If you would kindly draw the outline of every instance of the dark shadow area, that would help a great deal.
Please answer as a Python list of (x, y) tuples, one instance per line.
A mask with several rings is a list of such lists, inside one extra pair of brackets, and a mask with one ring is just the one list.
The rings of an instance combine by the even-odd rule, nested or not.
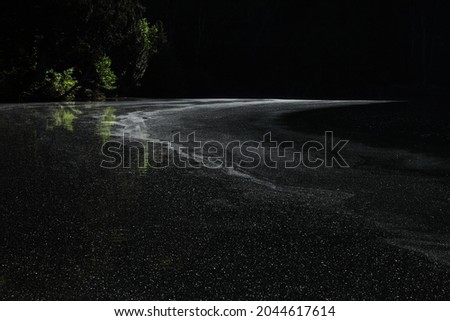
[(444, 95), (448, 93), (450, 70), (448, 60), (450, 55), (449, 26), (448, 14), (450, 2), (437, 0), (353, 1), (321, 0), (317, 1), (285, 0), (207, 1), (195, 0), (149, 0), (143, 2), (148, 6), (147, 14), (150, 20), (161, 19), (166, 28), (168, 43), (155, 58), (136, 93), (141, 96), (220, 97), (341, 98), (405, 98)]
[(415, 152), (431, 154), (438, 156), (449, 157), (450, 151), (448, 147), (450, 143), (450, 110), (447, 102), (432, 102), (415, 101), (411, 102), (398, 102), (334, 108), (326, 108), (317, 110), (288, 113), (279, 120), (295, 131), (321, 134), (325, 131), (334, 131), (336, 136), (374, 146), (407, 149)]

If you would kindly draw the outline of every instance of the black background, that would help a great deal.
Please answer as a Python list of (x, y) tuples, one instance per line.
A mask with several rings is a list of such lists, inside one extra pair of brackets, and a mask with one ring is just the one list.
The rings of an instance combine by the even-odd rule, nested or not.
[(153, 0), (144, 2), (147, 8), (147, 15), (152, 21), (161, 20), (165, 26), (169, 42), (153, 60), (150, 69), (136, 94), (147, 96), (208, 96), (275, 97), (403, 97), (444, 94), (449, 84), (449, 63), (450, 45), (448, 19), (450, 11), (450, 2), (437, 0), (353, 1), (322, 0), (316, 1), (294, 0), (245, 0), (241, 1), (195, 0)]

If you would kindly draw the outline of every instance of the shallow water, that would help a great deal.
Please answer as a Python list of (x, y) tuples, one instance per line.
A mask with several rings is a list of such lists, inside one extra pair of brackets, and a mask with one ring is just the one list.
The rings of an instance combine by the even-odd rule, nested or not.
[(431, 164), (426, 156), (405, 150), (370, 147), (353, 141), (346, 152), (351, 169), (285, 170), (260, 167), (243, 171), (238, 168), (213, 170), (203, 167), (196, 169), (138, 167), (109, 169), (100, 167), (102, 145), (109, 140), (119, 140), (125, 131), (137, 140), (169, 141), (174, 132), (189, 133), (195, 130), (197, 139), (225, 142), (235, 139), (259, 139), (270, 130), (276, 138), (302, 141), (312, 138), (319, 139), (318, 135), (289, 129), (276, 122), (280, 116), (301, 110), (357, 105), (362, 108), (372, 102), (190, 99), (186, 100), (143, 100), (97, 103), (10, 104), (0, 106), (0, 119), (2, 190), (1, 212), (2, 256), (0, 267), (0, 296), (4, 299), (303, 299), (447, 299), (449, 294), (449, 260), (448, 176), (415, 166), (385, 167), (383, 162), (396, 158), (416, 160), (421, 164)]

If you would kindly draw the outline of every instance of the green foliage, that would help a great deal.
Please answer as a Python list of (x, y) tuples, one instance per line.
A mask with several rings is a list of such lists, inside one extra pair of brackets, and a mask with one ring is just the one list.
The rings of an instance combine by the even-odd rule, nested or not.
[(148, 53), (150, 55), (157, 53), (157, 49), (156, 45), (160, 37), (162, 30), (162, 25), (160, 24), (150, 26), (150, 24), (145, 17), (139, 20), (138, 27), (140, 35), (141, 40), (144, 44), (144, 48)]
[(119, 89), (126, 89), (135, 84), (143, 77), (148, 68), (150, 58), (158, 52), (158, 48), (162, 46), (166, 41), (166, 37), (162, 22), (152, 25), (144, 18), (140, 18), (133, 27), (132, 31), (129, 36), (124, 42), (123, 51), (127, 54), (115, 55), (114, 54), (113, 59), (116, 65), (125, 67), (118, 70), (118, 79)]
[[(101, 99), (108, 92), (115, 90), (120, 93), (124, 93), (138, 82), (143, 76), (147, 68), (149, 57), (157, 52), (158, 35), (161, 31), (160, 25), (152, 26), (143, 18), (145, 9), (139, 0), (69, 0), (63, 1), (41, 0), (36, 2), (18, 1), (11, 3), (11, 11), (1, 13), (0, 25), (10, 31), (0, 38), (0, 65), (4, 66), (0, 71), (0, 95), (9, 100), (44, 100)], [(23, 20), (27, 24), (17, 24)]]
[(33, 81), (21, 95), (25, 100), (52, 100), (69, 101), (74, 100), (78, 90), (79, 90), (79, 85), (77, 80), (74, 75), (74, 67), (58, 72), (52, 69), (45, 71), (45, 78), (41, 81)]
[(95, 63), (95, 67), (97, 74), (99, 78), (99, 86), (107, 90), (112, 90), (116, 89), (116, 82), (117, 78), (112, 69), (111, 68), (111, 64), (112, 64), (111, 60), (108, 56), (104, 55)]
[(54, 93), (54, 98), (60, 98), (64, 100), (73, 100), (75, 96), (76, 89), (78, 82), (73, 75), (74, 71), (74, 67), (67, 69), (62, 72), (57, 72), (51, 69), (46, 72), (45, 81), (50, 91)]

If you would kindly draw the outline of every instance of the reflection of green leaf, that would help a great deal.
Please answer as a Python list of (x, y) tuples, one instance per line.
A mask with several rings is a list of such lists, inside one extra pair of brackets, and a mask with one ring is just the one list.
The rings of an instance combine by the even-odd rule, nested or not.
[(4, 275), (0, 275), (0, 286), (4, 286), (6, 284), (6, 280), (4, 279), (6, 279)]
[(48, 125), (48, 129), (52, 129), (55, 127), (62, 127), (71, 132), (74, 130), (73, 123), (74, 120), (77, 119), (77, 115), (81, 113), (77, 108), (71, 107), (60, 106), (55, 112), (53, 115), (53, 124), (49, 126)]
[[(147, 174), (149, 169), (149, 162), (148, 164), (149, 156), (149, 150), (148, 145), (145, 145), (144, 150), (143, 166), (140, 166), (139, 164), (139, 170), (142, 175)], [(139, 163), (139, 160), (138, 161)]]
[(116, 119), (115, 112), (117, 110), (111, 107), (107, 107), (104, 111), (104, 112), (100, 119), (100, 122), (97, 127), (97, 134), (101, 137), (104, 142), (108, 140), (110, 138), (111, 134), (112, 127)]

